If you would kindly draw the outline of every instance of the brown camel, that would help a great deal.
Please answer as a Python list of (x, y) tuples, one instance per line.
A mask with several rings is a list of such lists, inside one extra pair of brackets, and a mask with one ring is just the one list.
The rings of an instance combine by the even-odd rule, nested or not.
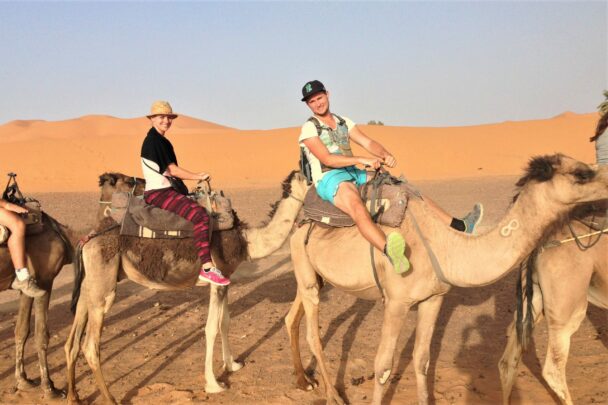
[[(494, 229), (480, 236), (473, 236), (458, 232), (443, 224), (422, 199), (413, 197), (410, 201), (406, 218), (399, 229), (384, 228), (386, 232), (396, 230), (402, 233), (407, 242), (407, 253), (413, 269), (402, 276), (393, 271), (387, 258), (379, 254), (375, 255), (375, 263), (384, 297), (384, 316), (380, 342), (374, 364), (375, 380), (373, 403), (380, 405), (385, 385), (391, 374), (396, 343), (406, 315), (413, 305), (418, 304), (418, 316), (413, 360), (416, 377), (418, 402), (425, 405), (429, 400), (426, 377), (429, 360), (430, 342), (443, 298), (451, 286), (470, 287), (486, 285), (497, 281), (531, 252), (551, 224), (569, 211), (573, 204), (604, 199), (608, 194), (608, 169), (594, 170), (587, 165), (562, 155), (553, 155), (532, 159), (525, 175), (517, 184), (520, 188), (518, 197), (505, 216)], [(292, 235), (290, 243), (292, 259), (298, 287), (296, 298), (286, 318), (298, 387), (307, 390), (313, 389), (317, 382), (305, 374), (299, 350), (299, 327), (302, 317), (306, 315), (307, 339), (323, 379), (328, 403), (343, 404), (343, 400), (333, 386), (319, 336), (319, 294), (321, 279), (344, 291), (364, 299), (377, 300), (383, 296), (374, 281), (370, 261), (369, 245), (354, 227), (336, 229), (314, 227), (309, 235), (309, 226), (303, 226)]]
[[(15, 329), (16, 362), (15, 375), (17, 383), (17, 389), (28, 389), (34, 387), (34, 383), (27, 377), (24, 365), (24, 347), (30, 331), (30, 321), (33, 304), (35, 316), (35, 338), (38, 355), (40, 371), (40, 385), (46, 398), (55, 398), (66, 394), (56, 389), (49, 375), (47, 359), (47, 351), (49, 339), (47, 320), (48, 311), (53, 281), (64, 265), (72, 263), (73, 253), (73, 248), (61, 225), (44, 212), (42, 216), (44, 227), (43, 233), (26, 236), (27, 266), (35, 275), (38, 286), (48, 292), (41, 297), (33, 298), (21, 293)], [(16, 276), (8, 249), (5, 245), (0, 247), (0, 291), (7, 290)]]
[[(586, 250), (581, 250), (573, 240), (568, 224), (578, 236), (593, 233), (586, 224), (566, 218), (548, 236), (547, 241), (565, 241), (562, 243), (541, 249), (530, 268), (533, 288), (532, 304), (533, 324), (539, 323), (545, 315), (547, 320), (549, 337), (545, 362), (542, 374), (551, 389), (564, 404), (573, 404), (567, 385), (566, 369), (571, 337), (578, 329), (586, 314), (588, 302), (608, 311), (608, 239), (604, 236), (597, 240), (598, 235), (591, 235), (580, 240), (585, 244), (598, 242)], [(508, 404), (516, 375), (516, 371), (522, 355), (523, 346), (516, 335), (516, 318), (508, 328), (508, 341), (499, 365), (504, 403)], [(601, 230), (607, 226), (602, 219), (595, 218), (595, 223)], [(584, 222), (594, 221), (593, 216), (588, 216)]]
[[(98, 386), (106, 401), (110, 403), (116, 403), (106, 385), (100, 365), (100, 340), (104, 317), (113, 303), (118, 279), (128, 278), (146, 287), (157, 289), (180, 289), (194, 286), (201, 265), (191, 240), (146, 240), (128, 237), (120, 237), (115, 229), (89, 240), (82, 249), (82, 260), (84, 271), (81, 294), (77, 304), (74, 322), (65, 346), (67, 360), (68, 402), (78, 402), (78, 397), (75, 388), (75, 363), (80, 347), (81, 338), (86, 326), (86, 336), (83, 346), (84, 355), (95, 376)], [(230, 276), (243, 261), (265, 257), (280, 248), (292, 230), (294, 222), (301, 208), (307, 187), (306, 180), (298, 172), (293, 172), (283, 183), (283, 196), (274, 207), (269, 222), (260, 228), (248, 228), (238, 222), (234, 229), (213, 232), (211, 244), (212, 258), (225, 275)], [(228, 331), (230, 319), (228, 307), (228, 287), (211, 285), (210, 301), (205, 333), (206, 337), (205, 390), (210, 393), (221, 392), (226, 388), (218, 382), (213, 372), (213, 346), (219, 329), (222, 341), (224, 368), (230, 372), (239, 370), (243, 364), (234, 360), (228, 341)], [(100, 178), (101, 190), (107, 189), (107, 183)], [(122, 178), (120, 182), (128, 187), (130, 180)]]

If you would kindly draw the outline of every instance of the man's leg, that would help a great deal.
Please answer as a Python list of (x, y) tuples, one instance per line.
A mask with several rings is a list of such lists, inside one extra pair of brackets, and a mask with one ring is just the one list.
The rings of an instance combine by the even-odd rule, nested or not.
[(0, 208), (0, 224), (4, 225), (10, 230), (11, 234), (7, 242), (12, 261), (15, 268), (16, 277), (11, 286), (11, 288), (21, 291), (28, 296), (36, 298), (45, 294), (45, 291), (39, 288), (27, 269), (26, 261), (25, 238), (26, 226), (22, 219), (14, 212)]
[(483, 217), (483, 206), (479, 203), (475, 204), (472, 211), (462, 218), (453, 217), (446, 212), (437, 204), (431, 199), (425, 196), (424, 201), (434, 210), (441, 220), (441, 221), (455, 229), (464, 232), (471, 234), (479, 223), (480, 223)]
[(349, 182), (341, 182), (334, 198), (334, 205), (349, 215), (355, 222), (361, 235), (367, 240), (376, 248), (388, 256), (396, 272), (401, 274), (407, 272), (410, 268), (410, 264), (405, 255), (405, 241), (402, 235), (398, 232), (392, 232), (386, 237), (384, 233), (373, 221), (367, 209), (364, 205), (357, 189), (353, 183)]
[(362, 236), (367, 240), (375, 247), (383, 253), (386, 243), (386, 237), (383, 231), (373, 222), (369, 213), (362, 201), (358, 191), (353, 183), (349, 182), (342, 182), (339, 186), (336, 194), (334, 197), (334, 205), (349, 215), (355, 222)]

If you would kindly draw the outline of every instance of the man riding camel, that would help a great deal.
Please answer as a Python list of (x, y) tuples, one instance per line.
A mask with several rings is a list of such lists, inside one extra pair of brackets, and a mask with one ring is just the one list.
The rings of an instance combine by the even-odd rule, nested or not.
[[(393, 169), (397, 163), (395, 157), (379, 143), (366, 136), (353, 121), (330, 112), (329, 93), (320, 81), (314, 80), (306, 83), (302, 89), (302, 101), (306, 103), (313, 114), (301, 128), (299, 142), (310, 164), (312, 180), (321, 199), (328, 201), (349, 215), (355, 222), (362, 236), (381, 252), (388, 256), (395, 270), (400, 273), (408, 272), (410, 266), (405, 254), (405, 240), (399, 232), (392, 232), (387, 235), (373, 221), (361, 198), (357, 187), (367, 182), (370, 176), (366, 171), (355, 167), (359, 165), (379, 170), (383, 164)], [(425, 196), (426, 203), (433, 208), (441, 219), (455, 229), (467, 233), (472, 233), (483, 217), (483, 206), (477, 202), (471, 212), (461, 219), (452, 217), (431, 200)], [(354, 156), (350, 146), (350, 139), (364, 148), (373, 157)]]

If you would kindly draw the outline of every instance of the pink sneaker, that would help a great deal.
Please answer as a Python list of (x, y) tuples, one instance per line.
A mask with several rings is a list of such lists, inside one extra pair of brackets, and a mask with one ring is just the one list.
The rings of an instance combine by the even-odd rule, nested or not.
[(211, 267), (211, 268), (207, 270), (205, 269), (201, 269), (198, 278), (196, 285), (203, 285), (209, 283), (221, 286), (226, 286), (230, 284), (230, 280), (222, 275), (221, 271), (215, 267)]

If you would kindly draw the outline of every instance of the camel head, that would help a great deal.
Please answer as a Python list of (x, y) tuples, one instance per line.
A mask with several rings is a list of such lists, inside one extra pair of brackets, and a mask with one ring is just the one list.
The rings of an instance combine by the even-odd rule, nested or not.
[(305, 177), (298, 171), (292, 171), (282, 183), (283, 189), (283, 198), (287, 197), (291, 194), (295, 199), (303, 200), (305, 196), (308, 189), (308, 185)]
[(140, 195), (144, 193), (145, 181), (144, 179), (127, 176), (121, 173), (111, 173), (107, 172), (99, 176), (99, 184), (101, 193), (99, 202), (100, 204), (98, 215), (99, 220), (103, 219), (108, 211), (113, 192), (134, 192), (135, 195)]
[(548, 202), (552, 201), (557, 204), (569, 207), (576, 204), (608, 199), (608, 167), (602, 167), (595, 169), (586, 164), (561, 154), (537, 156), (531, 159), (524, 175), (516, 184), (520, 189), (515, 199), (532, 189)]

